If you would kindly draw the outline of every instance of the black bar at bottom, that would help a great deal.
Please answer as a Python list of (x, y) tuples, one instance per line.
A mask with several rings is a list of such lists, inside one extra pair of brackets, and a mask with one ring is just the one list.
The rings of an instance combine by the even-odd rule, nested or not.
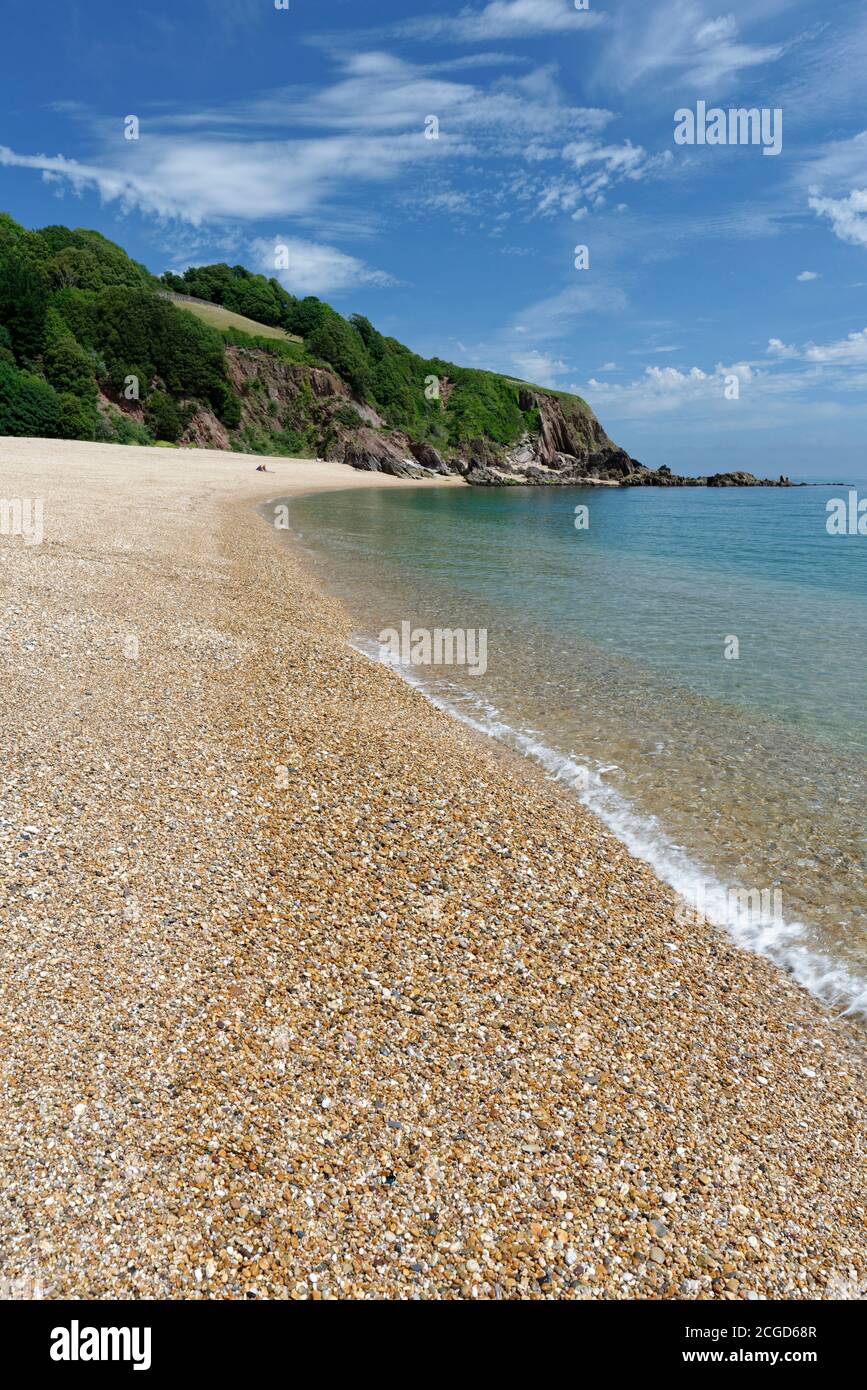
[[(404, 1380), (439, 1369), (443, 1375), (489, 1374), (500, 1357), (517, 1370), (516, 1357), (536, 1365), (535, 1379), (548, 1378), (556, 1365), (571, 1366), (576, 1376), (604, 1364), (609, 1375), (632, 1370), (644, 1376), (675, 1371), (701, 1378), (714, 1368), (727, 1372), (759, 1367), (773, 1378), (793, 1370), (848, 1373), (860, 1362), (862, 1307), (850, 1302), (571, 1302), (533, 1311), (523, 1305), (509, 1307), (508, 1322), (501, 1323), (504, 1305), (470, 1313), (394, 1306), (385, 1311), (314, 1308), (297, 1303), (191, 1302), (100, 1302), (0, 1302), (0, 1336), (7, 1351), (14, 1346), (17, 1364), (55, 1379), (132, 1376), (134, 1381), (192, 1372), (211, 1374), (223, 1382), (230, 1376), (270, 1371), (282, 1365), (286, 1374), (374, 1373)], [(459, 1334), (461, 1351), (451, 1342), (431, 1341), (431, 1334)], [(411, 1359), (395, 1339), (409, 1335), (416, 1339)], [(301, 1371), (311, 1357), (317, 1365)], [(349, 1337), (334, 1336), (346, 1328)]]

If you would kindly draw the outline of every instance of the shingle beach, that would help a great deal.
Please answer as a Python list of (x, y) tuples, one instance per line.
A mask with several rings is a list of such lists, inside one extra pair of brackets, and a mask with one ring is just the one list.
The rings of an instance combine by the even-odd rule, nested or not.
[(327, 464), (269, 460), (265, 476), (243, 455), (32, 440), (0, 440), (0, 497), (44, 499), (43, 543), (0, 535), (3, 753), (0, 784), (0, 1282), (13, 1293), (58, 1298), (754, 1299), (863, 1297), (867, 1288), (867, 1212), (863, 1040), (771, 965), (736, 949), (717, 931), (678, 922), (676, 896), (578, 804), (529, 765), (479, 738), (348, 646), (349, 622), (256, 505), (299, 489), (403, 484)]

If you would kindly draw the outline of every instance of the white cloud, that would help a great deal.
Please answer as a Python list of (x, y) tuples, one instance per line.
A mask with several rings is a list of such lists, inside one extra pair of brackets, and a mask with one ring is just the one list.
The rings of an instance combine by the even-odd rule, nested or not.
[[(718, 362), (713, 369), (646, 366), (641, 376), (629, 382), (618, 383), (594, 377), (566, 388), (588, 397), (595, 407), (606, 412), (605, 419), (646, 419), (679, 413), (695, 421), (714, 421), (728, 428), (780, 426), (800, 414), (806, 419), (832, 418), (844, 413), (844, 406), (833, 396), (856, 397), (860, 398), (867, 375), (867, 328), (826, 344), (807, 343), (799, 347), (771, 337), (766, 352), (767, 360), (762, 365), (743, 360), (726, 365)], [(734, 375), (739, 380), (738, 398), (728, 399), (725, 391)]]
[(558, 353), (559, 341), (569, 338), (587, 320), (598, 317), (609, 327), (612, 316), (619, 314), (629, 305), (626, 294), (617, 286), (579, 284), (569, 286), (552, 295), (528, 305), (488, 339), (475, 342), (464, 349), (462, 359), (467, 365), (476, 365), (551, 386), (559, 385), (563, 376), (572, 370)]
[(773, 337), (769, 340), (766, 351), (768, 354), (779, 359), (795, 358), (799, 356), (798, 350), (795, 346), (787, 345), (779, 338)]
[(816, 364), (829, 364), (838, 366), (861, 365), (867, 362), (867, 328), (847, 334), (846, 338), (826, 344), (817, 344), (811, 341), (799, 348), (793, 345), (787, 345), (777, 338), (770, 338), (767, 350), (768, 355), (781, 359), (799, 359)]
[(867, 363), (867, 327), (859, 332), (852, 332), (844, 339), (828, 344), (821, 345), (810, 342), (804, 349), (803, 355), (806, 360), (817, 363), (850, 364), (860, 364)]
[(607, 190), (626, 179), (636, 182), (651, 176), (665, 173), (674, 162), (670, 149), (649, 157), (643, 148), (626, 139), (621, 145), (606, 144), (588, 136), (565, 146), (563, 156), (577, 174), (578, 178), (562, 177), (550, 178), (540, 190), (537, 212), (546, 217), (562, 212), (571, 214), (574, 221), (582, 220), (588, 210), (584, 203), (588, 201), (596, 212), (605, 205)]
[(555, 358), (534, 349), (523, 353), (514, 353), (513, 360), (516, 373), (523, 380), (542, 386), (555, 386), (570, 369), (562, 358)]
[(590, 395), (596, 405), (605, 406), (628, 418), (636, 418), (699, 409), (703, 411), (710, 407), (737, 408), (743, 395), (736, 401), (727, 399), (725, 393), (733, 378), (737, 378), (740, 387), (749, 387), (756, 381), (756, 373), (749, 363), (739, 362), (727, 366), (719, 362), (710, 373), (696, 366), (683, 370), (673, 367), (646, 366), (642, 376), (631, 382), (620, 384), (591, 377), (585, 385), (578, 384), (568, 388), (580, 394)]
[(493, 76), (486, 84), (458, 81), (446, 75), (459, 67), (454, 63), (415, 63), (380, 49), (337, 54), (339, 74), (335, 81), (314, 87), (288, 87), (215, 108), (203, 108), (151, 118), (150, 129), (190, 130), (201, 129), (224, 134), (240, 129), (300, 127), (371, 134), (402, 130), (423, 137), (426, 116), (436, 115), (440, 123), (440, 140), (423, 142), (432, 146), (471, 132), (475, 136), (487, 132), (502, 146), (519, 140), (530, 161), (558, 154), (560, 149), (545, 147), (544, 139), (563, 141), (578, 132), (600, 129), (612, 119), (611, 112), (598, 107), (574, 107), (565, 101), (553, 65), (541, 65), (522, 73)]
[(820, 278), (819, 273), (806, 270), (800, 273), (796, 276), (796, 280), (800, 282), (809, 282)]
[[(629, 382), (616, 382), (593, 376), (586, 383), (576, 382), (566, 388), (588, 398), (610, 428), (617, 428), (617, 421), (648, 421), (678, 415), (693, 426), (710, 425), (732, 431), (743, 429), (781, 429), (797, 418), (813, 424), (820, 420), (840, 418), (853, 412), (863, 416), (864, 383), (867, 379), (867, 328), (829, 344), (808, 343), (801, 347), (785, 344), (780, 338), (771, 338), (766, 351), (768, 360), (761, 364), (742, 360), (726, 365), (719, 362), (711, 369), (646, 366), (640, 376)], [(738, 398), (725, 394), (733, 376), (739, 381)]]
[[(333, 247), (296, 238), (279, 235), (272, 239), (258, 238), (251, 243), (250, 250), (254, 268), (264, 274), (277, 277), (289, 292), (301, 296), (337, 293), (361, 286), (384, 287), (398, 283), (385, 272), (371, 268), (362, 261)], [(275, 269), (277, 247), (285, 247), (288, 252), (288, 269)]]
[(632, 174), (641, 167), (645, 159), (645, 150), (640, 146), (634, 146), (628, 139), (620, 146), (600, 145), (587, 138), (567, 145), (563, 152), (566, 159), (579, 171), (591, 164), (603, 162), (608, 170), (621, 172), (627, 175)]
[(867, 246), (867, 188), (855, 189), (846, 197), (836, 199), (821, 196), (817, 190), (812, 190), (809, 199), (809, 206), (819, 217), (828, 217), (835, 235), (841, 240), (856, 245)]

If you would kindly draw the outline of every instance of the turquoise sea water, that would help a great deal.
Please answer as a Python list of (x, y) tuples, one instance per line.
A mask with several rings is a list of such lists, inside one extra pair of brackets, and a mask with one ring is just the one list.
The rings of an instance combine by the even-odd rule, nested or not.
[[(849, 489), (823, 486), (800, 489), (402, 489), (320, 494), (290, 501), (290, 525), (327, 587), (343, 599), (357, 626), (356, 644), (371, 656), (392, 660), (377, 638), (387, 628), (487, 629), (487, 670), (478, 676), (459, 666), (409, 666), (401, 671), (449, 710), (543, 763), (693, 904), (751, 948), (763, 951), (838, 1008), (867, 1012), (867, 722), (867, 536), (828, 534), (825, 502)], [(589, 508), (589, 529), (575, 529), (576, 506)]]

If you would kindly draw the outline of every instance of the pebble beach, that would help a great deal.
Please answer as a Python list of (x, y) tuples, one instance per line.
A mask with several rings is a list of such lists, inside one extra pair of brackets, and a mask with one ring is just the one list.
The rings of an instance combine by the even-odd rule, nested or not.
[(7, 1296), (96, 1299), (844, 1299), (867, 1294), (864, 1037), (767, 962), (739, 950), (714, 928), (683, 924), (677, 898), (591, 815), (532, 766), (450, 719), (394, 674), (351, 649), (349, 619), (260, 510), (269, 498), (342, 487), (463, 486), (462, 482), (410, 483), (320, 462), (256, 459), (231, 453), (0, 439), (0, 497), (44, 499), (42, 543), (0, 534), (3, 756), (0, 774), (0, 1279)]

